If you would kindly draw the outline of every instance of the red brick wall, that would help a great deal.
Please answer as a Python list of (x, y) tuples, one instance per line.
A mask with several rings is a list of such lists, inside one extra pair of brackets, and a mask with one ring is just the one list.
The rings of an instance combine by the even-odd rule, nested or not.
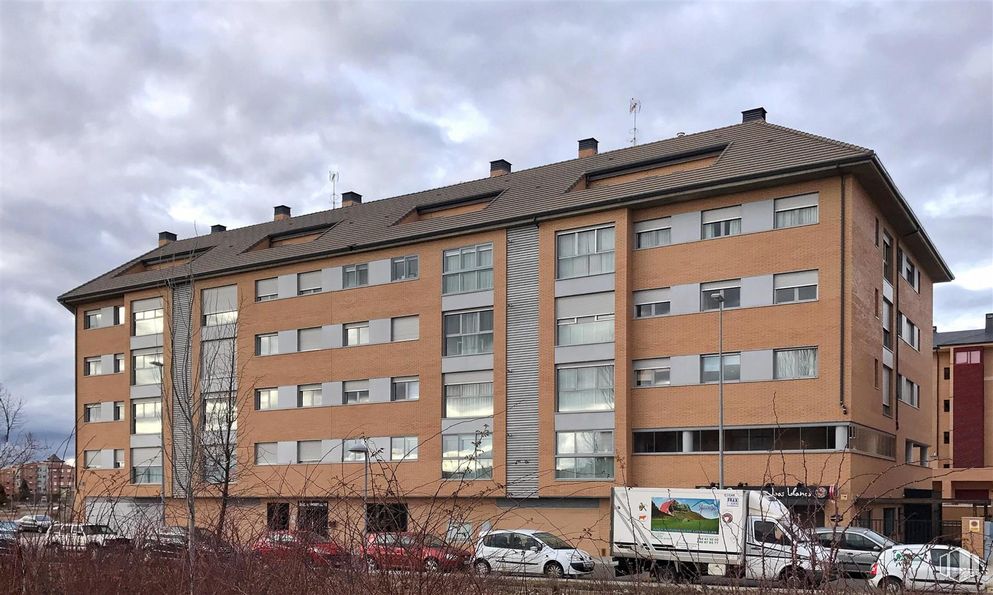
[(984, 426), (985, 414), (983, 350), (979, 349), (980, 363), (955, 363), (953, 378), (954, 409), (953, 420), (953, 466), (957, 468), (976, 467), (984, 467)]

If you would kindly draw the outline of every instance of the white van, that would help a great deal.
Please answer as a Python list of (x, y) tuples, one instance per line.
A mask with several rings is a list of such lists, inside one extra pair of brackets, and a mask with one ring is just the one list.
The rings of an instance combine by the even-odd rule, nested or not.
[(493, 572), (521, 574), (540, 574), (550, 578), (572, 577), (587, 575), (594, 570), (594, 559), (586, 552), (575, 548), (570, 544), (556, 535), (542, 531), (526, 529), (518, 530), (495, 530), (482, 533), (477, 545), (472, 565), (475, 573), (483, 575)]

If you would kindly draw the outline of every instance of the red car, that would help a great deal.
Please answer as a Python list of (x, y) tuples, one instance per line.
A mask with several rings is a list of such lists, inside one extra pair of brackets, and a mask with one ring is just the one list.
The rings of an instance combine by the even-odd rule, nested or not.
[(403, 533), (370, 533), (361, 551), (369, 569), (398, 569), (433, 572), (440, 571), (452, 571), (464, 568), (471, 558), (471, 552), (453, 546), (434, 536), (407, 532)]
[(308, 563), (342, 566), (349, 562), (350, 556), (345, 550), (333, 541), (316, 533), (308, 531), (291, 531), (272, 531), (261, 538), (253, 545), (252, 550), (254, 554), (267, 561), (276, 561), (296, 559), (302, 560)]

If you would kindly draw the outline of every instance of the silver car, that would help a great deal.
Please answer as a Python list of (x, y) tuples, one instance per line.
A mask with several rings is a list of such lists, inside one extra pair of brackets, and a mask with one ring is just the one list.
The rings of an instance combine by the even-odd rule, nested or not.
[(837, 570), (841, 573), (852, 575), (867, 576), (880, 553), (885, 549), (896, 544), (894, 541), (870, 529), (858, 527), (821, 527), (814, 530), (817, 539), (834, 557), (834, 563)]

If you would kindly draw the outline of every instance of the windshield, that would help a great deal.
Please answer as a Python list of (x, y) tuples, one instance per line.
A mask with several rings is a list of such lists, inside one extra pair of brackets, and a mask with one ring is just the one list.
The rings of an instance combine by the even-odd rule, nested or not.
[(883, 535), (871, 530), (866, 529), (866, 533), (867, 537), (872, 540), (881, 544), (883, 549), (891, 547), (898, 544), (895, 541)]
[(571, 544), (559, 537), (553, 534), (545, 532), (541, 532), (533, 534), (534, 537), (553, 549), (559, 550), (566, 549), (574, 549)]
[(109, 527), (104, 525), (84, 525), (83, 530), (84, 534), (89, 535), (103, 535), (114, 534), (113, 530)]

